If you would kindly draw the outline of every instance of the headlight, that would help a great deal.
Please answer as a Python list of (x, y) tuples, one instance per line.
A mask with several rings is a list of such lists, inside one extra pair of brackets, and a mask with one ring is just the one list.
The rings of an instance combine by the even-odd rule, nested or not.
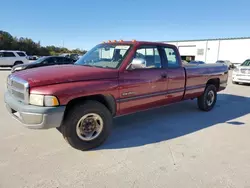
[(59, 104), (59, 103), (58, 99), (54, 96), (43, 95), (35, 94), (30, 94), (30, 98), (29, 103), (33, 105), (42, 106), (58, 106)]
[(233, 73), (238, 73), (239, 71), (238, 67), (237, 69), (236, 67), (233, 71)]

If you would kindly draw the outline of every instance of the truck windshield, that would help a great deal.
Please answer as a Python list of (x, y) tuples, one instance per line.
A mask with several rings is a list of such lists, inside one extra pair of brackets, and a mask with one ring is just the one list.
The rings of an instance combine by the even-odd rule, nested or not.
[(131, 47), (131, 45), (116, 44), (99, 44), (93, 48), (85, 54), (78, 60), (74, 63), (75, 65), (90, 66), (102, 68), (108, 68), (117, 69), (120, 65), (126, 56), (128, 52)]

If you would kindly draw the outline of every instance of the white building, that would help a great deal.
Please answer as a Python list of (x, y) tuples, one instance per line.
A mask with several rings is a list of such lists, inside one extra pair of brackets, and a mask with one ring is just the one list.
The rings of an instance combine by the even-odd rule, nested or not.
[(235, 64), (240, 63), (241, 63), (247, 59), (250, 58), (250, 37), (245, 37), (241, 38), (226, 38), (212, 39), (196, 40), (164, 41), (166, 43), (172, 44), (177, 46), (181, 55), (183, 60), (188, 60), (190, 59), (203, 61), (207, 63), (214, 63), (218, 60), (228, 60)]

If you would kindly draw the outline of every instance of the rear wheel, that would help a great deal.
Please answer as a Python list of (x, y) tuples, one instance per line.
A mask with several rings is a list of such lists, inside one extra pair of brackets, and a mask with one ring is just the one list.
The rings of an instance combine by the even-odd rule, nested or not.
[(217, 98), (217, 90), (215, 86), (216, 85), (208, 85), (205, 90), (202, 96), (198, 97), (198, 100), (197, 101), (199, 109), (203, 111), (208, 111), (212, 110), (215, 104), (216, 104)]
[(73, 147), (80, 150), (88, 150), (99, 146), (106, 140), (110, 133), (112, 128), (112, 116), (109, 110), (102, 104), (96, 101), (87, 101), (79, 105), (72, 107), (68, 113), (67, 113), (63, 123), (60, 130), (64, 137), (67, 142)]
[(21, 61), (16, 61), (13, 66), (19, 65), (24, 63)]

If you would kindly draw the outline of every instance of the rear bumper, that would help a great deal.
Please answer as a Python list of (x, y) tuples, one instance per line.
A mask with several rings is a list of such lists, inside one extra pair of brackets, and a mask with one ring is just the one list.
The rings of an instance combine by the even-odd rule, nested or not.
[(65, 110), (65, 106), (53, 107), (43, 107), (31, 105), (27, 105), (22, 103), (13, 98), (7, 91), (4, 96), (5, 104), (6, 102), (6, 107), (8, 111), (11, 115), (13, 117), (21, 123), (26, 127), (32, 129), (44, 129), (55, 128), (60, 126), (63, 119), (64, 112)]

